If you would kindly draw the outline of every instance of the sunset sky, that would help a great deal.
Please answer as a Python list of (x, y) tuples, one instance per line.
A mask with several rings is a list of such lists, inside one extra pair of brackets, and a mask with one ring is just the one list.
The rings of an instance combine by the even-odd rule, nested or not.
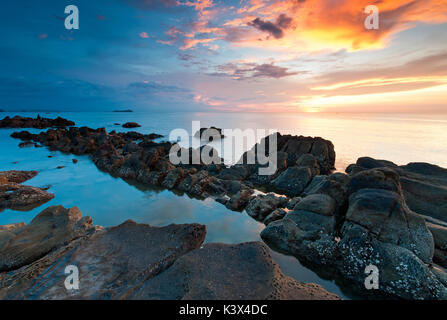
[[(327, 112), (447, 112), (447, 0), (237, 0), (111, 0), (105, 1), (77, 0), (3, 1), (0, 13), (1, 28), (0, 61), (0, 108), (7, 110), (58, 110), (62, 111), (111, 110), (123, 108), (159, 111)], [(65, 30), (65, 5), (77, 5), (80, 13), (79, 30)], [(368, 4), (379, 7), (379, 30), (367, 30), (364, 25), (367, 14), (363, 11)]]

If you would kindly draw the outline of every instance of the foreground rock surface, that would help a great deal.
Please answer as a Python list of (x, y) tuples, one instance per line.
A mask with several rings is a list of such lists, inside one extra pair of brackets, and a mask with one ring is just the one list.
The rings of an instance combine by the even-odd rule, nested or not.
[(74, 122), (60, 117), (56, 118), (57, 119), (43, 118), (37, 115), (37, 118), (33, 118), (16, 116), (12, 118), (6, 117), (0, 121), (0, 128), (34, 128), (41, 129), (53, 127), (63, 127), (74, 126), (75, 124)]
[[(67, 209), (59, 206), (48, 208), (36, 217), (28, 226), (21, 224), (0, 227), (0, 299), (337, 299), (338, 297), (313, 284), (302, 284), (283, 275), (278, 266), (273, 263), (266, 246), (259, 242), (235, 245), (209, 244), (200, 249), (206, 234), (205, 226), (197, 224), (173, 225), (165, 227), (154, 227), (129, 221), (115, 227), (105, 229), (93, 227), (90, 217), (82, 217), (77, 208)], [(78, 267), (80, 276), (79, 290), (67, 290), (64, 284), (66, 277), (65, 268), (70, 265)]]
[(30, 210), (45, 203), (54, 198), (54, 195), (47, 192), (43, 189), (35, 187), (22, 185), (21, 183), (32, 178), (37, 175), (37, 171), (0, 171), (0, 211), (4, 209), (23, 210), (23, 211)]

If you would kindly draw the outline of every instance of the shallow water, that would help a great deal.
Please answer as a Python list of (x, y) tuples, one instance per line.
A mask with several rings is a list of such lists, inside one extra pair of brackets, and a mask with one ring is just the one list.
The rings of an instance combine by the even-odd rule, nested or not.
[[(68, 155), (42, 148), (18, 148), (19, 141), (9, 136), (15, 129), (0, 129), (0, 170), (39, 170), (39, 175), (25, 183), (39, 187), (50, 186), (50, 190), (56, 197), (44, 205), (27, 212), (8, 210), (0, 212), (0, 224), (23, 222), (29, 223), (39, 212), (50, 205), (77, 206), (84, 215), (92, 216), (96, 225), (109, 226), (117, 225), (128, 219), (157, 226), (167, 225), (173, 223), (201, 223), (207, 226), (206, 242), (238, 243), (248, 241), (260, 241), (259, 233), (265, 227), (244, 213), (233, 212), (213, 200), (199, 200), (177, 195), (172, 192), (150, 189), (118, 179), (98, 170), (89, 157)], [(399, 164), (417, 161), (431, 162), (447, 168), (447, 140), (444, 135), (447, 130), (447, 119), (446, 115), (429, 118), (392, 115), (295, 115), (249, 114), (169, 113), (165, 114), (137, 113), (93, 113), (80, 113), (40, 114), (46, 117), (62, 116), (76, 122), (76, 126), (104, 127), (108, 130), (129, 131), (113, 124), (135, 121), (143, 126), (133, 130), (144, 133), (156, 132), (167, 136), (172, 129), (181, 127), (191, 132), (191, 120), (200, 120), (202, 127), (212, 126), (243, 129), (252, 128), (275, 129), (283, 133), (319, 136), (333, 141), (337, 154), (337, 168), (341, 171), (360, 156), (369, 156), (391, 160)], [(333, 281), (323, 280), (317, 274), (301, 265), (297, 259), (272, 251), (273, 257), (285, 274), (293, 277), (299, 281), (319, 283), (328, 290), (350, 299)], [(23, 116), (36, 116), (36, 113), (19, 113)], [(14, 114), (0, 113), (1, 118)], [(73, 158), (80, 160), (77, 164), (72, 163)], [(33, 133), (41, 130), (25, 129)], [(57, 166), (66, 166), (60, 170)]]

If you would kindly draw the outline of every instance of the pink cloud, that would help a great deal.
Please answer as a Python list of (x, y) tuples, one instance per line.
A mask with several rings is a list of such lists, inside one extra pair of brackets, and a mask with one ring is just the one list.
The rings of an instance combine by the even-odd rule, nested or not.
[(139, 33), (139, 36), (144, 39), (150, 38), (149, 37), (149, 36), (147, 32), (143, 32)]
[(38, 37), (40, 39), (45, 39), (49, 36), (46, 34), (39, 34)]

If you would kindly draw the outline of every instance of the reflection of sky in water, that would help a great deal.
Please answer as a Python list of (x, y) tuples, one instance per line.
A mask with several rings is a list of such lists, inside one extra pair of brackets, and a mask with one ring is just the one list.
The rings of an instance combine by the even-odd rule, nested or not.
[[(34, 216), (50, 205), (77, 206), (84, 215), (92, 216), (95, 224), (106, 226), (118, 225), (128, 219), (157, 226), (161, 226), (173, 223), (201, 223), (207, 226), (207, 242), (235, 243), (260, 240), (259, 234), (264, 226), (252, 219), (245, 213), (233, 212), (213, 200), (200, 201), (184, 196), (180, 196), (168, 191), (150, 190), (131, 185), (120, 179), (113, 178), (109, 174), (98, 171), (94, 164), (85, 156), (79, 157), (50, 151), (45, 148), (18, 148), (19, 141), (8, 136), (16, 130), (0, 129), (0, 170), (39, 170), (39, 175), (25, 183), (38, 187), (50, 186), (50, 192), (55, 193), (55, 198), (44, 205), (28, 212), (6, 210), (0, 213), (0, 224), (20, 222), (30, 222)], [(89, 113), (64, 113), (63, 116), (75, 121), (78, 126), (105, 127), (109, 130), (125, 130), (113, 124), (117, 122), (136, 121), (143, 126), (134, 130), (146, 133), (154, 132), (166, 135), (174, 128), (184, 128), (190, 132), (191, 120), (201, 120), (202, 127), (213, 125), (224, 128), (273, 128), (285, 133), (319, 136), (332, 140), (336, 148), (338, 168), (342, 168), (360, 156), (368, 155), (392, 160), (400, 164), (412, 161), (430, 161), (447, 167), (447, 142), (442, 133), (447, 131), (447, 122), (439, 118), (434, 120), (413, 118), (400, 120), (395, 118), (383, 119), (377, 116), (366, 115), (350, 116), (346, 119), (335, 115), (318, 118), (306, 115), (274, 115), (245, 114), (233, 115), (193, 114)], [(332, 282), (321, 279), (313, 272), (302, 266), (295, 258), (272, 252), (274, 259), (281, 267), (284, 273), (301, 281), (319, 283), (332, 292), (343, 295), (338, 287)], [(76, 165), (71, 162), (73, 158), (80, 160)], [(67, 166), (59, 171), (56, 166)], [(36, 133), (40, 130), (25, 129)], [(0, 113), (1, 119), (6, 114)]]

